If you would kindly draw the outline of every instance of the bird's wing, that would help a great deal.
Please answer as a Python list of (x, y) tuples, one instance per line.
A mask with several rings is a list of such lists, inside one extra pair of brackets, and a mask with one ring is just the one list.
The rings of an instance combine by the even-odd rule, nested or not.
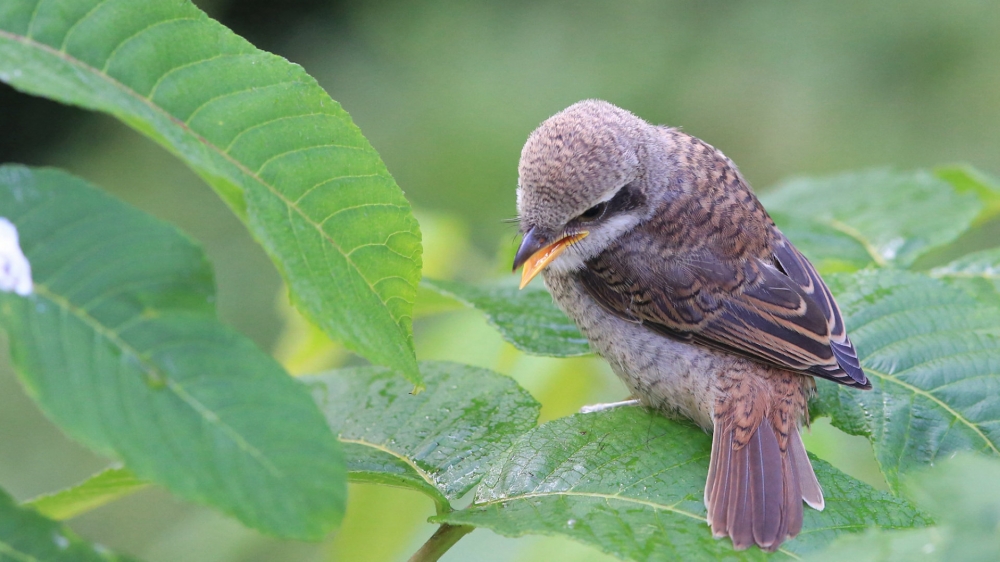
[(649, 237), (645, 237), (641, 253), (630, 251), (627, 239), (615, 250), (606, 251), (590, 261), (580, 275), (582, 285), (602, 306), (619, 316), (645, 325), (668, 336), (750, 357), (779, 367), (822, 377), (850, 386), (870, 388), (870, 384), (861, 368), (854, 348), (847, 335), (840, 312), (829, 290), (813, 267), (775, 228), (771, 260), (752, 258), (736, 262), (719, 259), (706, 250), (683, 254), (649, 247)]

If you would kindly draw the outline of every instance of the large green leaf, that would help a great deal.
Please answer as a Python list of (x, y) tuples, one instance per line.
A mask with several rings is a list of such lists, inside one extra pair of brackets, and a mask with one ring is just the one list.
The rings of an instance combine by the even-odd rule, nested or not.
[(458, 300), (483, 312), (491, 325), (498, 329), (502, 336), (520, 350), (533, 354), (562, 357), (577, 356), (590, 353), (589, 344), (574, 324), (554, 303), (550, 294), (537, 283), (518, 291), (517, 285), (501, 284), (486, 286), (477, 286), (451, 281), (423, 279), (422, 286)]
[[(928, 251), (951, 242), (968, 229), (984, 205), (974, 192), (960, 192), (949, 183), (925, 171), (897, 172), (886, 170), (873, 170), (859, 173), (849, 173), (822, 179), (797, 179), (782, 184), (762, 196), (761, 200), (769, 211), (803, 220), (817, 221), (819, 231), (832, 229), (855, 240), (867, 249), (872, 260), (880, 265), (893, 264), (906, 266)], [(798, 245), (801, 239), (793, 234), (804, 229), (799, 225), (790, 229), (789, 238)], [(832, 258), (832, 248), (825, 248), (815, 258)], [(856, 260), (856, 249), (850, 248), (844, 259)], [(803, 246), (810, 246), (809, 241), (802, 238)]]
[[(703, 493), (711, 447), (711, 437), (689, 424), (672, 421), (640, 408), (629, 407), (592, 414), (580, 414), (550, 422), (521, 437), (484, 478), (470, 508), (438, 516), (433, 521), (489, 528), (508, 537), (529, 534), (563, 535), (592, 545), (603, 551), (627, 559), (645, 561), (670, 560), (763, 560), (767, 555), (756, 549), (736, 553), (728, 541), (714, 539), (706, 523)], [(824, 512), (806, 509), (804, 527), (799, 537), (786, 543), (775, 558), (786, 559), (823, 547), (840, 533), (858, 531), (870, 526), (905, 528), (926, 523), (926, 519), (905, 502), (840, 473), (822, 461), (813, 461), (827, 500)]]
[(411, 313), (420, 272), (420, 234), (407, 202), (377, 154), (344, 111), (298, 66), (259, 50), (209, 18), (187, 0), (5, 0), (0, 3), (0, 79), (20, 90), (111, 114), (168, 148), (205, 179), (243, 220), (283, 273), (297, 305), (332, 337), (377, 363), (392, 366), (417, 382), (418, 375), (413, 352)]
[(484, 369), (447, 362), (421, 362), (420, 367), (428, 388), (417, 394), (412, 394), (412, 387), (386, 369), (375, 367), (343, 369), (299, 379), (312, 387), (315, 399), (345, 446), (351, 478), (358, 481), (375, 482), (412, 488), (429, 495), (438, 503), (439, 511), (447, 510), (449, 500), (456, 500), (475, 486), (497, 456), (517, 438), (536, 424), (540, 405), (510, 378)]
[(182, 497), (209, 504), (261, 530), (288, 537), (319, 538), (340, 521), (347, 491), (343, 452), (305, 388), (291, 379), (271, 357), (214, 317), (212, 275), (201, 249), (171, 226), (130, 207), (77, 179), (59, 171), (0, 166), (0, 210), (19, 230), (21, 245), (34, 273), (34, 293), (25, 297), (0, 291), (0, 324), (7, 329), (13, 362), (27, 391), (47, 415), (69, 434), (99, 452), (121, 459), (140, 478), (160, 483)]
[(122, 562), (133, 559), (116, 555), (103, 548), (88, 544), (79, 539), (73, 532), (56, 522), (47, 519), (30, 508), (19, 508), (5, 491), (0, 490), (0, 560), (7, 562)]
[[(340, 370), (299, 379), (313, 388), (316, 400), (329, 412), (331, 422), (360, 437), (344, 437), (351, 480), (408, 487), (427, 494), (444, 506), (448, 506), (448, 498), (457, 498), (475, 484), (498, 453), (510, 445), (514, 437), (533, 427), (538, 415), (538, 404), (508, 378), (489, 371), (456, 364), (428, 362), (421, 366), (430, 386), (416, 398), (410, 393), (411, 387), (384, 369), (362, 368)], [(112, 468), (100, 472), (78, 485), (28, 500), (24, 504), (53, 519), (68, 519), (149, 486), (124, 468)], [(374, 396), (406, 406), (411, 412), (407, 415), (423, 421), (427, 436), (459, 430), (458, 435), (466, 435), (472, 426), (487, 433), (485, 447), (474, 450), (471, 440), (456, 441), (454, 436), (444, 436), (450, 442), (435, 452), (445, 454), (434, 459), (418, 458), (413, 434), (392, 439), (391, 446), (366, 437), (357, 431), (359, 424), (383, 423), (383, 404), (376, 404), (373, 411), (367, 408)], [(467, 401), (499, 399), (492, 408), (471, 406)], [(405, 411), (401, 410), (387, 420), (390, 424), (404, 417)], [(462, 421), (451, 415), (453, 408), (461, 409)], [(471, 470), (455, 478), (455, 470)], [(422, 398), (436, 397), (431, 403)], [(430, 427), (439, 423), (436, 433)], [(430, 417), (421, 419), (421, 412)]]
[(850, 276), (837, 276), (830, 279), (862, 363), (874, 389), (864, 392), (820, 380), (816, 414), (830, 414), (834, 425), (850, 433), (868, 436), (872, 441), (878, 463), (893, 491), (899, 488), (900, 474), (968, 449), (996, 455), (1000, 444), (1000, 309), (987, 306), (966, 293), (924, 275), (890, 270), (866, 270)]
[(24, 502), (23, 505), (30, 507), (47, 517), (58, 520), (65, 520), (71, 518), (148, 487), (148, 483), (139, 479), (130, 471), (122, 467), (117, 467), (103, 470), (77, 485), (52, 493), (39, 496)]

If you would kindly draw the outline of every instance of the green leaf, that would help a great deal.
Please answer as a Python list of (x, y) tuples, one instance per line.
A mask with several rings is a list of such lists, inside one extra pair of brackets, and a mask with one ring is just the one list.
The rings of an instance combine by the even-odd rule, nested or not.
[(103, 548), (85, 543), (67, 528), (54, 521), (47, 519), (30, 508), (19, 508), (10, 496), (0, 489), (0, 560), (14, 562), (125, 562), (133, 559), (113, 554)]
[(927, 470), (917, 472), (905, 481), (906, 494), (936, 519), (945, 529), (949, 529), (949, 540), (940, 550), (940, 559), (950, 561), (993, 560), (1000, 551), (1000, 536), (997, 532), (1000, 527), (1000, 460), (965, 453), (949, 459)]
[(886, 270), (866, 270), (851, 276), (836, 276), (830, 279), (862, 363), (873, 384), (873, 390), (865, 392), (818, 380), (819, 394), (815, 415), (831, 415), (833, 424), (849, 433), (868, 436), (872, 441), (877, 461), (891, 489), (898, 490), (902, 473), (950, 456), (956, 451), (973, 450), (996, 455), (1000, 439), (1000, 311), (955, 288), (921, 274)]
[(214, 317), (212, 275), (201, 249), (171, 226), (111, 198), (81, 180), (55, 170), (0, 166), (0, 209), (15, 224), (34, 275), (34, 293), (26, 297), (0, 291), (0, 324), (7, 329), (13, 362), (28, 393), (62, 430), (98, 452), (121, 459), (138, 478), (162, 484), (179, 496), (215, 507), (252, 527), (286, 537), (320, 538), (339, 522), (345, 505), (346, 481), (343, 453), (306, 389), (291, 379), (271, 357)]
[(1000, 549), (1000, 534), (996, 533), (1000, 525), (1000, 461), (963, 454), (908, 477), (905, 487), (906, 491), (922, 509), (933, 515), (939, 526), (917, 530), (905, 531), (873, 530), (861, 536), (836, 541), (830, 548), (811, 560), (820, 561), (893, 562), (928, 561), (994, 562)]
[[(641, 408), (626, 407), (598, 413), (576, 415), (549, 422), (521, 437), (483, 480), (470, 508), (433, 517), (431, 521), (484, 527), (506, 536), (537, 534), (567, 536), (621, 558), (643, 561), (676, 560), (762, 560), (769, 557), (755, 548), (740, 553), (733, 550), (730, 541), (714, 539), (705, 521), (703, 496), (712, 438), (694, 426), (670, 420)], [(804, 527), (799, 537), (786, 543), (774, 558), (787, 559), (825, 546), (836, 535), (876, 525), (884, 527), (910, 527), (924, 524), (926, 519), (904, 501), (878, 491), (839, 472), (820, 460), (813, 460), (827, 503), (823, 513), (806, 508)]]
[(497, 329), (505, 339), (519, 349), (532, 354), (561, 357), (580, 356), (591, 352), (587, 340), (578, 330), (575, 324), (556, 306), (547, 290), (537, 284), (531, 285), (520, 291), (516, 285), (505, 285), (477, 286), (451, 281), (424, 279), (420, 285), (458, 300), (485, 313), (489, 323)]
[[(952, 185), (924, 171), (898, 172), (883, 169), (856, 173), (848, 173), (824, 179), (797, 179), (782, 184), (762, 196), (761, 200), (769, 211), (816, 222), (852, 238), (866, 248), (872, 260), (880, 265), (894, 264), (906, 267), (929, 250), (948, 244), (968, 229), (984, 205), (974, 193), (957, 191)], [(851, 250), (846, 259), (853, 259), (856, 250)], [(799, 240), (790, 234), (793, 243), (798, 244)]]
[[(919, 529), (897, 530), (870, 529), (863, 534), (855, 535), (846, 535), (833, 542), (830, 547), (812, 556), (805, 558), (810, 562), (932, 562), (947, 560), (940, 557), (939, 549), (948, 539), (945, 534), (947, 530), (937, 527), (928, 527)], [(995, 562), (995, 553), (991, 553), (984, 561)], [(961, 562), (972, 562), (976, 559), (962, 558)], [(954, 562), (956, 558), (947, 561)]]
[(995, 179), (968, 165), (940, 167), (933, 171), (936, 176), (948, 182), (960, 192), (971, 192), (977, 195), (984, 204), (984, 208), (977, 218), (976, 223), (980, 224), (1000, 214), (1000, 183)]
[(822, 274), (838, 272), (852, 272), (875, 263), (864, 244), (847, 234), (827, 224), (814, 220), (773, 212), (771, 216), (782, 231)]
[(931, 270), (931, 276), (945, 278), (977, 277), (996, 281), (1000, 279), (1000, 247), (971, 253), (961, 257), (945, 265)]
[(257, 49), (205, 15), (187, 0), (80, 0), (68, 1), (6, 0), (0, 4), (0, 79), (22, 91), (111, 114), (166, 147), (211, 185), (245, 223), (276, 264), (290, 287), (295, 304), (328, 334), (374, 362), (391, 366), (418, 382), (410, 319), (420, 272), (420, 233), (408, 203), (379, 157), (348, 116), (301, 67)]
[(441, 511), (476, 485), (497, 455), (508, 448), (514, 439), (536, 425), (540, 405), (510, 378), (484, 369), (447, 362), (421, 362), (421, 370), (426, 382), (426, 390), (413, 395), (412, 387), (388, 370), (376, 367), (344, 369), (299, 378), (311, 387), (315, 399), (345, 446), (351, 479), (406, 487), (423, 492), (435, 499)]
[(943, 280), (949, 284), (958, 287), (982, 301), (993, 306), (1000, 306), (1000, 248), (994, 248), (965, 255), (943, 266), (938, 267), (929, 272), (932, 276)]
[(104, 505), (125, 496), (148, 487), (149, 483), (136, 478), (132, 472), (122, 467), (107, 468), (79, 484), (50, 494), (45, 494), (26, 501), (21, 505), (33, 508), (44, 516), (57, 520), (66, 520)]

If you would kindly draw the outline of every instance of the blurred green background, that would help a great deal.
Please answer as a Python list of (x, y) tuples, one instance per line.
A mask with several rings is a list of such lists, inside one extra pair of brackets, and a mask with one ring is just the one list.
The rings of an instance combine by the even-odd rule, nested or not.
[[(679, 126), (725, 151), (759, 191), (790, 175), (818, 175), (879, 165), (912, 168), (966, 161), (994, 175), (1000, 171), (1000, 12), (995, 3), (975, 0), (816, 3), (692, 1), (621, 2), (351, 1), (202, 0), (195, 3), (255, 44), (301, 64), (353, 115), (417, 210), (425, 240), (425, 274), (433, 277), (478, 280), (507, 276), (517, 229), (502, 219), (513, 217), (517, 159), (527, 134), (549, 115), (582, 98), (603, 97), (653, 122)], [(319, 338), (290, 310), (275, 269), (236, 219), (201, 181), (162, 149), (110, 119), (24, 96), (0, 85), (0, 161), (64, 167), (182, 228), (204, 244), (217, 270), (221, 316), (299, 372), (359, 361)], [(151, 561), (404, 561), (431, 533), (432, 502), (414, 493), (354, 484), (344, 528), (321, 544), (290, 543), (264, 537), (204, 508), (185, 504), (158, 490), (145, 491), (71, 521), (70, 525), (88, 539)], [(507, 344), (473, 311), (457, 310), (416, 321), (417, 354), (422, 359), (449, 359), (492, 368), (514, 377), (543, 403), (543, 419), (567, 415), (586, 403), (624, 399), (626, 392), (603, 362), (592, 358), (561, 360), (524, 356)], [(0, 485), (21, 499), (75, 483), (109, 463), (63, 437), (25, 396), (8, 364), (5, 344), (0, 351)], [(443, 561), (610, 560), (585, 546), (554, 538), (504, 539), (481, 529), (462, 540)], [(844, 435), (818, 419), (807, 442), (809, 449), (852, 475), (884, 488), (866, 441)]]

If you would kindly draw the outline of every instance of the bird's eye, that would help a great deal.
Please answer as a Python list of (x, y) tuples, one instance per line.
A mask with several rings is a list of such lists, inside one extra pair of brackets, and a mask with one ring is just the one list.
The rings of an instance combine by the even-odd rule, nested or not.
[(607, 202), (602, 202), (590, 208), (585, 211), (579, 216), (579, 220), (586, 221), (592, 221), (600, 217), (604, 212), (607, 207)]

